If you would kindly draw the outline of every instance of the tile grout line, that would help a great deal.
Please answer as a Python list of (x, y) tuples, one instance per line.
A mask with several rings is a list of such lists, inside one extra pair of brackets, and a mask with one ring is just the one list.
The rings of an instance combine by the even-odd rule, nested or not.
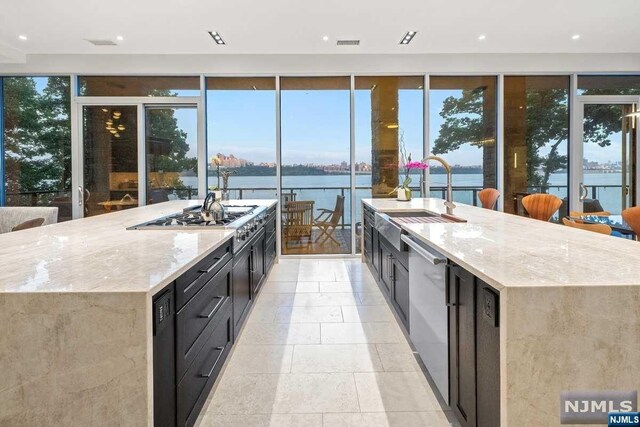
[(358, 389), (357, 383), (355, 377), (355, 373), (352, 373), (352, 375), (354, 383), (354, 387), (356, 394), (356, 398), (358, 406), (358, 412), (361, 413), (362, 413), (360, 402), (359, 394)]

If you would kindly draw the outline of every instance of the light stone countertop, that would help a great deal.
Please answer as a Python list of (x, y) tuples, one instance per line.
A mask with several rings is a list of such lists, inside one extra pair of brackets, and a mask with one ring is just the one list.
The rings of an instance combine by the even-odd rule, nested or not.
[[(174, 280), (211, 251), (230, 239), (234, 233), (233, 229), (145, 230), (125, 230), (131, 226), (180, 211), (185, 207), (201, 204), (198, 200), (180, 200), (115, 212), (93, 217), (45, 226), (13, 233), (0, 234), (0, 293), (28, 293), (45, 292), (60, 293), (83, 292), (142, 292), (152, 294)], [(275, 200), (246, 200), (230, 200), (227, 204), (246, 205), (254, 204), (269, 207), (275, 204)]]
[[(497, 289), (508, 287), (596, 286), (640, 286), (640, 242), (585, 231), (463, 204), (456, 203), (455, 215), (467, 220), (467, 223), (403, 224), (403, 229), (443, 254)], [(376, 210), (382, 212), (424, 209), (440, 213), (445, 213), (444, 201), (440, 199), (425, 198), (402, 202), (391, 199), (363, 199), (364, 203)]]

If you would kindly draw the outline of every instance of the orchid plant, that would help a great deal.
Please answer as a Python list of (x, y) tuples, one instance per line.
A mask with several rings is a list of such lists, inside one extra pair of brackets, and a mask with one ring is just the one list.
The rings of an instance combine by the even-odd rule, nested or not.
[(407, 154), (404, 142), (403, 134), (400, 134), (399, 147), (399, 168), (404, 174), (404, 178), (401, 184), (392, 190), (390, 193), (398, 192), (398, 198), (402, 198), (400, 192), (404, 192), (404, 199), (410, 200), (411, 194), (410, 186), (412, 179), (410, 175), (412, 171), (423, 171), (427, 169), (428, 165), (421, 161), (412, 161), (411, 157), (411, 153)]

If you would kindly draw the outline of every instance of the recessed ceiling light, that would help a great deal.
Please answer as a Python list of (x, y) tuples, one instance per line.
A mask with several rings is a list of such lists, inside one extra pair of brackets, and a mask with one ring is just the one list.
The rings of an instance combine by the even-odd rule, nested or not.
[(216, 44), (220, 45), (224, 45), (226, 44), (219, 33), (215, 31), (209, 31), (210, 36), (211, 36), (216, 43)]
[(28, 37), (25, 35), (19, 35), (18, 37), (19, 39), (24, 41), (28, 40)]
[(405, 45), (410, 43), (416, 34), (418, 32), (414, 31), (408, 31), (408, 32), (404, 34), (399, 44), (405, 44)]
[(322, 40), (326, 42), (329, 40), (329, 37), (325, 35), (325, 36), (322, 37)]
[(483, 35), (479, 35), (478, 38), (479, 41), (482, 41), (486, 39), (486, 35), (482, 34)]
[(123, 41), (124, 39), (124, 37), (119, 35), (115, 37), (117, 38), (116, 39), (119, 41)]
[(571, 36), (572, 40), (576, 40), (580, 39), (580, 35), (579, 34), (575, 34)]

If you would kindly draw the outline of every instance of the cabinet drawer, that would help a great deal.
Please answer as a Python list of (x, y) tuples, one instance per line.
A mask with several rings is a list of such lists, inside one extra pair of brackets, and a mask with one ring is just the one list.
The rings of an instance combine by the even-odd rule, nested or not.
[(195, 422), (201, 409), (205, 402), (219, 372), (229, 352), (232, 342), (232, 331), (231, 306), (229, 303), (221, 314), (225, 314), (218, 323), (182, 380), (177, 387), (177, 411), (178, 425), (192, 426)]
[(231, 240), (230, 240), (214, 251), (176, 280), (176, 305), (179, 309), (188, 301), (232, 258), (231, 245)]
[(228, 262), (225, 266), (208, 281), (204, 286), (177, 314), (177, 333), (176, 340), (177, 352), (176, 357), (177, 379), (181, 378), (192, 363), (206, 340), (220, 318), (218, 314), (227, 306), (231, 306), (232, 270), (232, 263)]

